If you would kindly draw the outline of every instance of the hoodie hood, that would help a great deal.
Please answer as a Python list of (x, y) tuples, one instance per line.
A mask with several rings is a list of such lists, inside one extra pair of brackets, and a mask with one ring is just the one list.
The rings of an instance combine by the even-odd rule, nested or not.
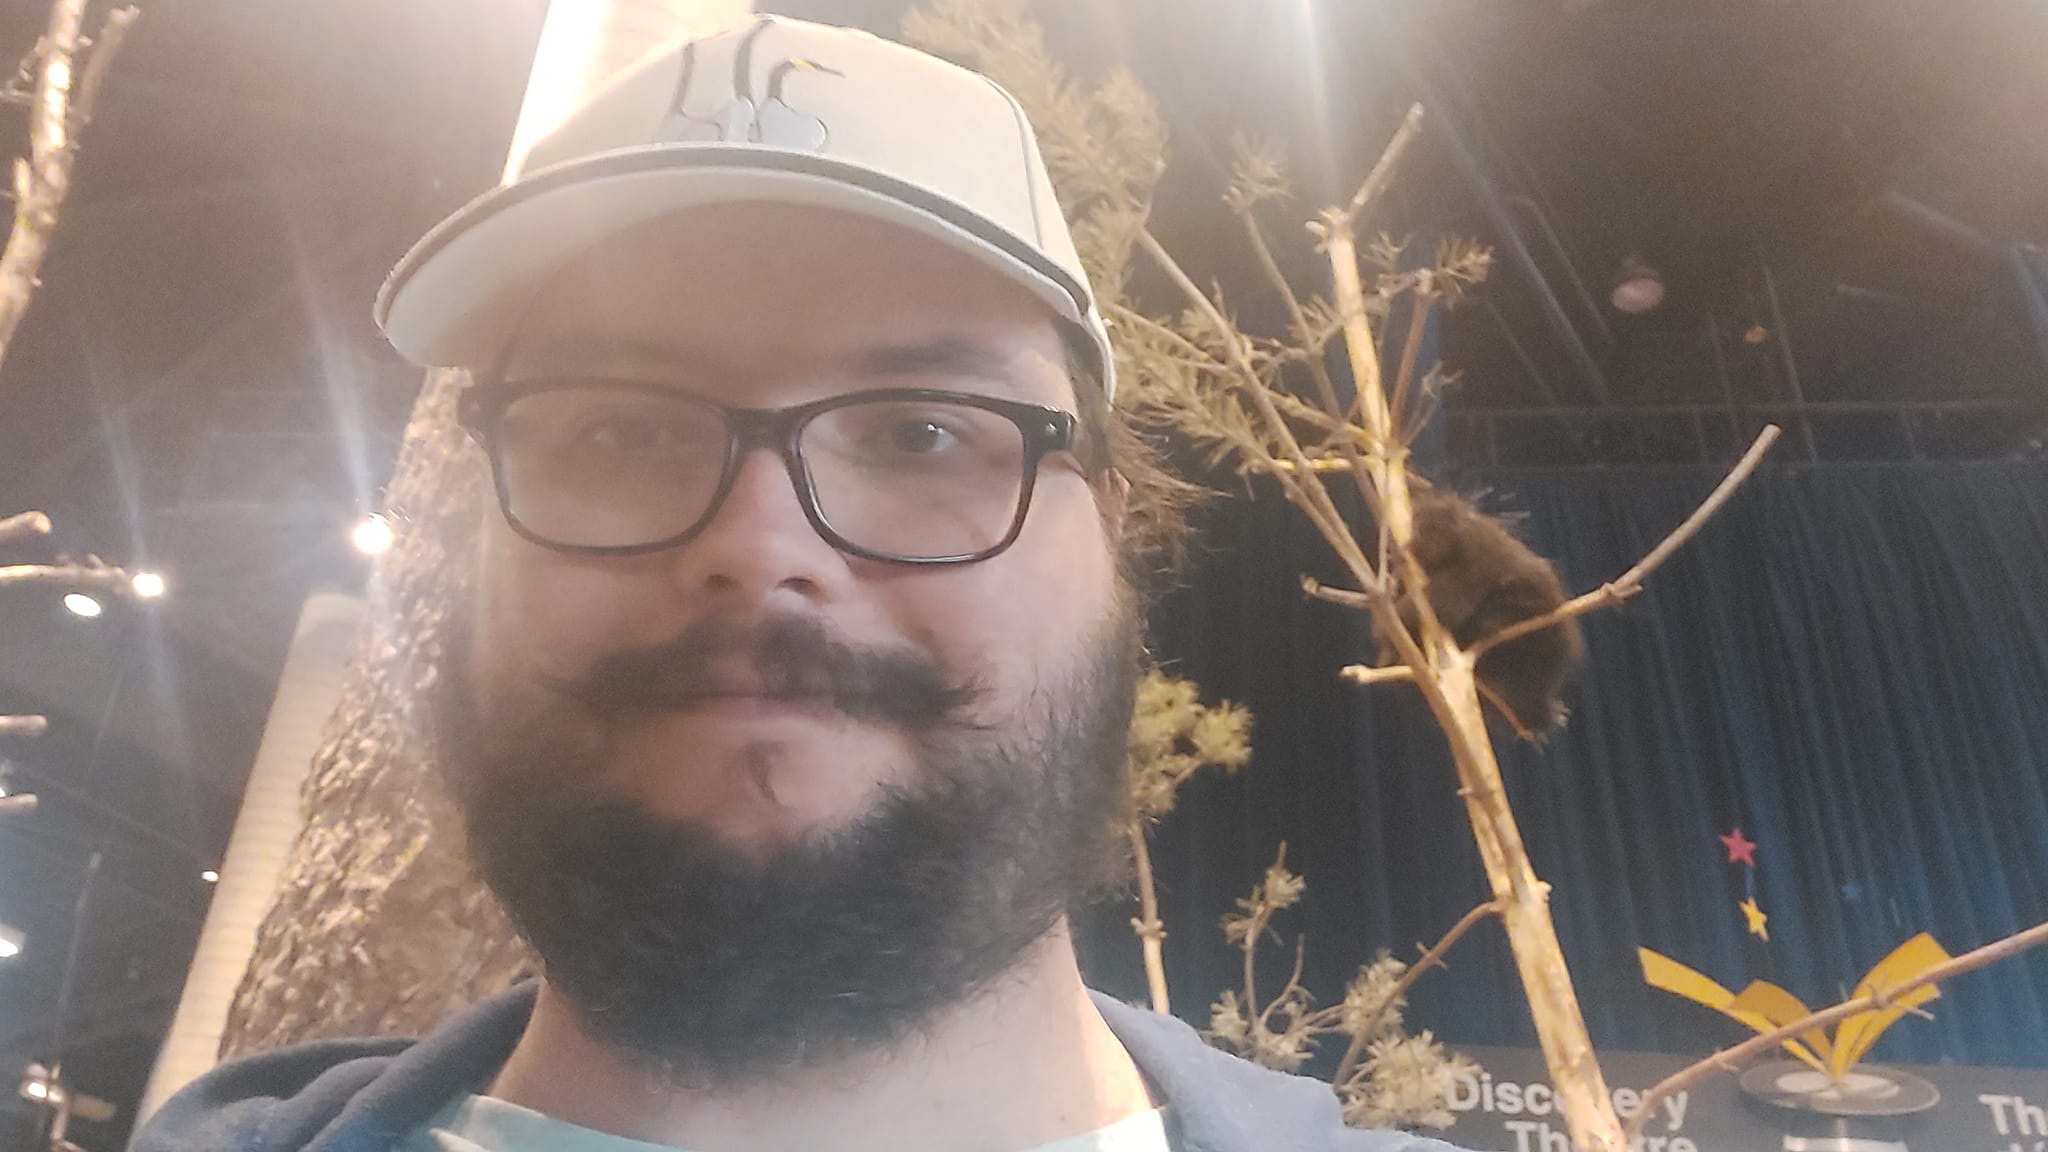
[[(423, 1040), (328, 1041), (300, 1046), (224, 1064), (175, 1095), (137, 1134), (130, 1152), (386, 1152), (460, 1093), (484, 1090), (525, 1030), (538, 987), (531, 982), (455, 1017)], [(1179, 1152), (1457, 1152), (1447, 1144), (1392, 1132), (1367, 1132), (1344, 1127), (1336, 1098), (1322, 1082), (1263, 1069), (1212, 1048), (1183, 1022), (1096, 994), (1097, 1007), (1121, 1043), (1162, 1095)]]

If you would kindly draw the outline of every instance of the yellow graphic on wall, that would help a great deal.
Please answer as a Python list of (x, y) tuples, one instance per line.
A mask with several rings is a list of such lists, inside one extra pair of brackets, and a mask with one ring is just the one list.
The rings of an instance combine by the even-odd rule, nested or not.
[[(1754, 980), (1737, 995), (1708, 977), (1650, 949), (1638, 949), (1646, 983), (1714, 1009), (1763, 1034), (1804, 1019), (1813, 1012), (1795, 996), (1774, 984)], [(1939, 996), (1938, 988), (1929, 984), (1901, 995), (1884, 1007), (1864, 1011), (1839, 1022), (1831, 1039), (1824, 1029), (1812, 1029), (1784, 1042), (1784, 1047), (1795, 1058), (1839, 1083), (1889, 1028), (1908, 1012)], [(1851, 1000), (1893, 989), (1951, 958), (1948, 953), (1926, 932), (1907, 940), (1870, 970), (1857, 985)]]

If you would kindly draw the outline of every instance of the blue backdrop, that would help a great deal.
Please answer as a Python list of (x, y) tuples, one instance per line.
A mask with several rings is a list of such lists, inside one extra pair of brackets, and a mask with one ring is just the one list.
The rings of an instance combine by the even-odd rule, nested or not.
[[(1767, 469), (1627, 607), (1588, 620), (1589, 667), (1569, 696), (1574, 718), (1545, 748), (1513, 747), (1503, 757), (1513, 802), (1540, 874), (1555, 884), (1554, 912), (1596, 1042), (1620, 1048), (1689, 1052), (1741, 1038), (1741, 1027), (1642, 985), (1634, 949), (1648, 945), (1737, 989), (1754, 977), (1778, 982), (1816, 1007), (1835, 1001), (1888, 950), (1923, 928), (1957, 953), (2048, 917), (2048, 464)], [(1312, 532), (1274, 493), (1226, 500), (1203, 512), (1204, 540), (1186, 585), (1156, 611), (1155, 649), (1181, 673), (1256, 711), (1255, 762), (1238, 777), (1197, 779), (1155, 837), (1176, 1011), (1198, 1022), (1238, 967), (1214, 926), (1285, 842), (1311, 890), (1264, 965), (1273, 981), (1284, 977), (1296, 931), (1308, 934), (1307, 982), (1326, 1001), (1374, 948), (1414, 953), (1487, 893), (1441, 740), (1412, 689), (1340, 685), (1333, 671), (1373, 651), (1363, 620), (1298, 594), (1297, 571), (1339, 578)], [(1491, 476), (1487, 507), (1526, 513), (1522, 534), (1581, 590), (1622, 572), (1697, 504), (1719, 474), (1665, 470)], [(2036, 955), (1954, 981), (1928, 1021), (1902, 1021), (1874, 1055), (1892, 1060), (2048, 1066), (2048, 955)], [(1502, 932), (1485, 926), (1417, 987), (1410, 1019), (1457, 1043), (1533, 1044)], [(1140, 999), (1144, 984), (1122, 906), (1084, 916), (1084, 958), (1097, 985)], [(1758, 845), (1755, 872), (1730, 862), (1719, 837), (1737, 826)], [(1768, 916), (1769, 943), (1748, 934), (1738, 902), (1752, 892)]]

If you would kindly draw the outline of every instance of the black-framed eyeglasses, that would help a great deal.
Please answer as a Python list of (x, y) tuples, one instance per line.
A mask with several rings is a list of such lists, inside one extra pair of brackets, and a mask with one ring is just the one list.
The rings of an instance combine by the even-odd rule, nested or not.
[(780, 456), (810, 524), (829, 544), (854, 556), (907, 564), (967, 563), (993, 557), (1013, 543), (1022, 529), (1041, 464), (1048, 455), (1074, 450), (1076, 416), (1059, 408), (939, 389), (898, 389), (856, 392), (777, 409), (728, 408), (652, 382), (580, 377), (483, 384), (464, 392), (458, 419), (488, 453), (498, 502), (510, 526), (523, 538), (552, 549), (580, 554), (627, 555), (672, 548), (688, 541), (710, 524), (754, 449), (768, 449)]

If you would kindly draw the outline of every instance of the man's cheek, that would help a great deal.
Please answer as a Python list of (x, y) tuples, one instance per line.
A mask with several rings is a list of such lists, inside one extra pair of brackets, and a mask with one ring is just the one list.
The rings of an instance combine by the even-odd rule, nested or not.
[(601, 653), (624, 645), (636, 614), (644, 619), (646, 611), (637, 609), (630, 588), (598, 571), (555, 563), (550, 556), (537, 557), (514, 553), (486, 575), (479, 598), (480, 654), (497, 664), (557, 678), (577, 674)]

